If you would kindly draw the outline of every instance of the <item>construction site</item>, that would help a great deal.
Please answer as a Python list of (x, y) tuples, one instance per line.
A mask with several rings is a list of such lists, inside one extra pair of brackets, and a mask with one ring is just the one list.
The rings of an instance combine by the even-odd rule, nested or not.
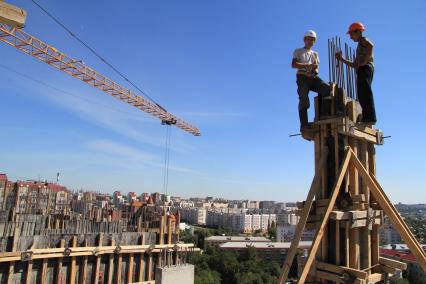
[[(426, 272), (426, 253), (393, 204), (376, 176), (376, 171), (381, 165), (376, 163), (376, 147), (385, 147), (386, 136), (383, 131), (370, 125), (359, 123), (362, 110), (357, 93), (356, 72), (336, 59), (334, 55), (340, 50), (346, 58), (355, 59), (355, 52), (337, 36), (328, 40), (328, 69), (331, 91), (329, 96), (323, 97), (317, 96), (314, 101), (315, 117), (309, 128), (303, 128), (293, 139), (303, 139), (309, 141), (313, 146), (315, 172), (305, 200), (297, 203), (299, 219), (294, 236), (282, 267), (278, 283), (354, 283), (361, 284), (388, 283), (389, 278), (407, 269), (406, 263), (381, 256), (379, 231), (386, 215), (422, 268)], [(9, 283), (194, 283), (194, 266), (188, 263), (188, 256), (201, 252), (194, 244), (180, 242), (180, 213), (176, 212), (165, 202), (154, 202), (152, 198), (126, 209), (129, 213), (114, 220), (102, 217), (104, 213), (85, 215), (77, 215), (62, 208), (53, 215), (51, 209), (18, 210), (23, 199), (18, 190), (22, 186), (11, 184), (2, 191), (0, 211), (0, 283)], [(116, 83), (83, 63), (61, 52), (59, 46), (55, 47), (33, 36), (25, 31), (27, 11), (0, 0), (0, 41), (34, 58), (158, 119), (168, 127), (176, 127), (194, 136), (201, 136), (200, 130), (182, 119), (170, 113), (157, 103), (138, 95), (134, 91)], [(299, 248), (305, 228), (315, 232), (310, 248), (303, 250)], [(290, 270), (296, 261), (298, 269), (297, 279), (289, 279)], [(46, 194), (46, 204), (54, 204), (53, 197)]]

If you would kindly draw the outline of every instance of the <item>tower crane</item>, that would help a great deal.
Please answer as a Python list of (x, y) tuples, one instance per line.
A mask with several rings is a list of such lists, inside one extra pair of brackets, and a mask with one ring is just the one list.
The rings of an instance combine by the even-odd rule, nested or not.
[(83, 63), (68, 56), (54, 47), (46, 43), (27, 33), (22, 30), (25, 24), (26, 16), (26, 11), (17, 7), (4, 2), (0, 0), (0, 40), (16, 48), (21, 51), (38, 59), (61, 71), (70, 75), (106, 93), (149, 114), (161, 120), (162, 124), (174, 125), (179, 128), (196, 136), (200, 136), (199, 129), (180, 118), (168, 112), (153, 101), (137, 95), (131, 90), (116, 83)]

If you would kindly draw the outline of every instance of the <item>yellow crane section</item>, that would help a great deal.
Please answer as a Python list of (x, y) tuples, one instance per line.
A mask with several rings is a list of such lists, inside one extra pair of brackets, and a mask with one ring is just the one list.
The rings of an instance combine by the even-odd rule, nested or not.
[(26, 12), (23, 10), (6, 3), (0, 0), (0, 40), (18, 49), (23, 52), (36, 58), (98, 89), (155, 117), (159, 119), (164, 123), (173, 125), (196, 136), (200, 136), (199, 129), (170, 113), (156, 103), (137, 95), (129, 89), (118, 84), (87, 66), (83, 63), (70, 57), (59, 51), (54, 47), (46, 43), (23, 31), (20, 27), (23, 27), (25, 23)]

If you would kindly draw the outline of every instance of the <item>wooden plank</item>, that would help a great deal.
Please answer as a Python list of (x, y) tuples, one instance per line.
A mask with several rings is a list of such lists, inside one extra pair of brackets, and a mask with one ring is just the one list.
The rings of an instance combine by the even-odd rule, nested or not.
[(374, 273), (370, 275), (369, 276), (367, 280), (369, 284), (373, 284), (384, 280), (384, 275), (380, 273)]
[(383, 257), (380, 257), (379, 259), (379, 263), (386, 266), (394, 268), (401, 270), (406, 270), (407, 268), (407, 263)]
[(18, 7), (12, 5), (2, 1), (0, 3), (0, 23), (20, 28), (23, 28), (25, 25), (27, 13), (26, 11)]
[(130, 283), (133, 282), (133, 271), (134, 259), (134, 255), (133, 253), (129, 255), (129, 259), (127, 272), (126, 283)]
[[(144, 256), (144, 252), (140, 253), (139, 266), (138, 274), (137, 278), (139, 282), (141, 282), (145, 279), (143, 279), (145, 267)], [(145, 236), (146, 235), (142, 234), (141, 239), (141, 245), (143, 245), (145, 241)]]
[(47, 259), (43, 259), (42, 262), (41, 279), (42, 284), (48, 283), (46, 282), (47, 280)]
[[(63, 282), (62, 277), (62, 258), (58, 258), (57, 262), (56, 273), (56, 283), (61, 283)], [(66, 240), (62, 239), (60, 241), (60, 248), (64, 248), (65, 246), (65, 241)]]
[(118, 255), (117, 262), (117, 267), (116, 278), (116, 282), (114, 283), (118, 284), (121, 284), (122, 282), (122, 257), (123, 257), (121, 253), (121, 251)]
[(152, 254), (149, 254), (148, 258), (147, 275), (147, 279), (148, 281), (152, 280), (152, 269), (153, 271), (152, 265), (153, 263)]
[[(355, 227), (356, 228), (351, 228), (350, 233), (349, 259), (349, 267), (359, 269), (360, 267), (359, 258), (360, 260), (360, 248), (359, 229)], [(351, 195), (355, 195), (359, 194), (359, 183), (358, 174), (354, 165), (350, 164), (348, 172), (349, 172), (349, 179), (350, 191)], [(353, 152), (353, 156), (358, 156), (358, 149), (355, 138), (349, 138), (349, 144)]]
[[(86, 284), (87, 282), (87, 270), (88, 260), (88, 256), (83, 256), (82, 259), (82, 263), (80, 267), (80, 271), (79, 282), (82, 284)], [(85, 239), (83, 243), (84, 246), (87, 246), (87, 239)]]
[(25, 273), (26, 274), (25, 279), (25, 283), (28, 284), (32, 283), (31, 280), (33, 264), (33, 260), (29, 260), (28, 262), (27, 269)]
[[(20, 236), (20, 232), (19, 228), (16, 227), (14, 230), (14, 234), (12, 240), (12, 249), (11, 247), (12, 252), (15, 252), (16, 250), (17, 244), (17, 240), (18, 240)], [(14, 272), (14, 268), (15, 262), (13, 261), (12, 260), (9, 264), (8, 274), (7, 279), (7, 283), (10, 284), (12, 283), (13, 279)]]
[[(360, 257), (361, 255), (360, 268), (365, 269), (371, 267), (371, 233), (369, 229), (366, 228), (361, 230), (360, 234), (361, 246)], [(359, 159), (368, 170), (368, 149), (367, 142), (363, 141), (358, 141), (360, 142), (359, 151)], [(360, 192), (365, 198), (363, 202), (365, 202), (369, 205), (370, 200), (368, 187), (367, 187), (365, 182), (362, 181), (362, 178), (359, 178)], [(378, 223), (379, 224), (382, 222)]]
[(368, 276), (368, 273), (364, 271), (358, 270), (343, 266), (338, 266), (336, 265), (323, 262), (316, 262), (316, 265), (317, 269), (325, 270), (334, 273), (338, 274), (342, 274), (346, 272), (357, 277), (357, 278), (365, 280)]
[[(380, 250), (379, 252), (380, 238), (380, 226), (373, 226), (372, 230), (370, 234), (371, 250), (371, 266), (379, 265)], [(368, 152), (367, 161), (368, 167), (365, 168), (368, 173), (372, 176), (376, 176), (376, 160), (375, 147), (371, 144), (367, 144), (367, 154)], [(373, 195), (372, 197), (369, 188), (367, 192), (368, 192), (370, 199), (370, 206), (373, 207), (376, 201)]]
[[(75, 283), (75, 279), (76, 273), (75, 274), (76, 266), (76, 257), (74, 256), (72, 257), (71, 258), (71, 266), (69, 280), (70, 278), (70, 284), (74, 284)], [(77, 238), (78, 237), (74, 236), (72, 238), (72, 248), (78, 247), (77, 246)]]
[[(100, 267), (101, 259), (101, 255), (98, 254), (96, 257), (95, 270), (94, 274), (94, 278), (95, 284), (97, 280), (98, 281), (100, 273)], [(103, 233), (101, 233), (98, 235), (98, 239), (97, 242), (98, 248), (102, 247), (103, 241), (103, 237), (104, 237)]]
[(340, 264), (341, 263), (340, 248), (340, 221), (335, 221), (335, 257), (336, 264)]
[[(112, 283), (113, 279), (114, 269), (114, 254), (110, 254), (109, 256), (108, 271), (107, 283), (109, 284)], [(115, 244), (115, 240), (113, 239), (111, 239), (111, 246), (114, 246)]]
[(345, 157), (340, 169), (335, 183), (327, 210), (324, 215), (323, 219), (317, 231), (313, 242), (311, 247), (304, 267), (301, 275), (299, 279), (299, 283), (301, 284), (305, 283), (306, 278), (320, 244), (322, 238), (324, 234), (325, 227), (328, 222), (329, 216), (335, 203), (343, 180), (352, 155), (352, 153), (348, 147), (345, 151)]
[(398, 269), (386, 266), (382, 266), (384, 265), (380, 266), (380, 271), (383, 271), (381, 272), (389, 274), (393, 275), (395, 274), (399, 271)]
[(295, 234), (292, 240), (291, 246), (281, 270), (279, 281), (279, 283), (285, 283), (287, 279), (289, 272), (298, 248), (299, 242), (301, 238), (313, 201), (317, 189), (320, 185), (321, 177), (321, 173), (326, 164), (328, 154), (328, 150), (327, 148), (323, 150), (323, 155), (320, 160), (320, 164), (316, 171), (309, 191), (305, 202), (305, 206), (303, 209), (302, 214), (296, 228)]
[(412, 233), (399, 214), (397, 210), (394, 206), (390, 201), (377, 181), (374, 176), (370, 176), (363, 166), (361, 162), (354, 156), (351, 161), (356, 166), (364, 181), (366, 182), (370, 189), (371, 193), (375, 198), (378, 203), (388, 216), (392, 223), (400, 234), (403, 239), (417, 259), (425, 272), (426, 270), (426, 254)]
[[(316, 271), (315, 276), (321, 279), (324, 279), (335, 282), (335, 283), (344, 284), (345, 282), (341, 279), (339, 275), (336, 275), (334, 274), (321, 271)], [(297, 283), (301, 283), (300, 281)]]

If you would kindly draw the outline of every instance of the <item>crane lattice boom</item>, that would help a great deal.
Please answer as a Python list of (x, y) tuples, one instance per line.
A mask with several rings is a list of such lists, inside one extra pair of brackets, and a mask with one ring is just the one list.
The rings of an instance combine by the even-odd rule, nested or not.
[(163, 109), (153, 102), (149, 100), (137, 95), (130, 90), (118, 84), (87, 66), (81, 62), (73, 59), (49, 45), (34, 37), (18, 28), (3, 24), (0, 24), (0, 40), (20, 50), (25, 53), (30, 55), (80, 80), (99, 89), (108, 94), (141, 110), (150, 114), (166, 123), (175, 125), (181, 129), (197, 136), (201, 135), (198, 129)]

